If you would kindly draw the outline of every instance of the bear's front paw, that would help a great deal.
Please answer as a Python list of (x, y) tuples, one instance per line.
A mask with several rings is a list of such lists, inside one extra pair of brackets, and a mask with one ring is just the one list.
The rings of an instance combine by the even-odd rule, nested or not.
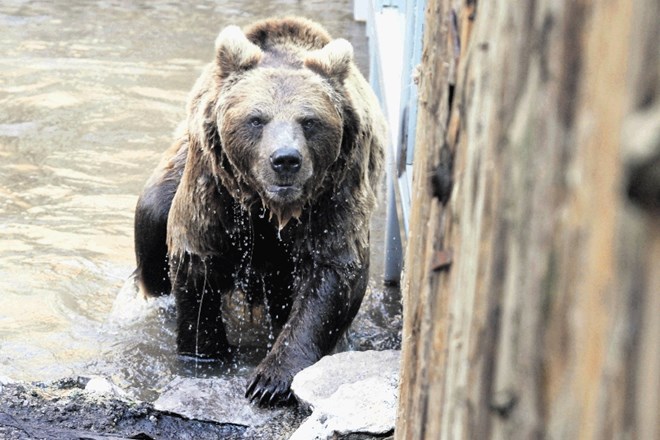
[(264, 361), (257, 368), (247, 388), (245, 396), (253, 403), (263, 406), (272, 406), (278, 404), (285, 404), (293, 401), (293, 395), (290, 387), (293, 377), (291, 373), (286, 371), (281, 366), (277, 367), (270, 366), (268, 362)]

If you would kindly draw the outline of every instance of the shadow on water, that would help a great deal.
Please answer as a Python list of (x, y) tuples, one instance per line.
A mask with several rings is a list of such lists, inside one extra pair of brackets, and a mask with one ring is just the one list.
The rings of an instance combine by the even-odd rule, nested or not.
[[(323, 23), (333, 35), (352, 40), (360, 69), (366, 74), (367, 57), (364, 25), (352, 21), (350, 1), (205, 1), (197, 2), (85, 0), (61, 2), (7, 0), (0, 5), (0, 179), (0, 375), (28, 381), (50, 381), (67, 375), (100, 374), (107, 376), (140, 398), (152, 399), (174, 375), (246, 374), (263, 352), (250, 352), (224, 364), (183, 361), (174, 355), (174, 313), (171, 299), (160, 299), (150, 304), (129, 304), (122, 313), (133, 314), (120, 323), (109, 320), (116, 295), (134, 268), (132, 225), (136, 198), (163, 150), (170, 144), (175, 126), (183, 119), (185, 98), (203, 66), (212, 58), (213, 42), (219, 30), (229, 24), (243, 25), (268, 16), (303, 15)], [(357, 319), (365, 324), (348, 336), (348, 345), (359, 348), (389, 348), (398, 344), (397, 328), (400, 324), (398, 295), (380, 288), (382, 242), (375, 238), (370, 294), (374, 298)], [(381, 215), (375, 221), (372, 237), (383, 237)], [(387, 328), (391, 337), (377, 338)]]

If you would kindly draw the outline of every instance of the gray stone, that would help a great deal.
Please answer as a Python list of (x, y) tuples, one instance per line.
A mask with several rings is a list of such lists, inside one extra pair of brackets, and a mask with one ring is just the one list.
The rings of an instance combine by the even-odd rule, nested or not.
[(294, 393), (300, 402), (313, 410), (312, 414), (298, 429), (290, 440), (327, 439), (356, 432), (376, 434), (384, 434), (393, 430), (396, 416), (399, 374), (400, 351), (368, 351), (366, 352), (347, 352), (325, 357), (314, 365), (302, 371), (295, 376), (292, 386)]
[(244, 396), (247, 380), (243, 377), (219, 378), (190, 378), (178, 377), (173, 380), (154, 403), (155, 409), (179, 414), (192, 419), (252, 427), (262, 426), (284, 416), (287, 408), (263, 409), (251, 404)]
[(126, 397), (127, 393), (120, 388), (105, 377), (97, 376), (93, 376), (87, 383), (84, 389), (86, 393), (87, 392), (92, 394), (101, 395), (121, 397)]
[(6, 385), (14, 383), (15, 382), (11, 379), (9, 377), (0, 375), (0, 394), (3, 390), (3, 386)]

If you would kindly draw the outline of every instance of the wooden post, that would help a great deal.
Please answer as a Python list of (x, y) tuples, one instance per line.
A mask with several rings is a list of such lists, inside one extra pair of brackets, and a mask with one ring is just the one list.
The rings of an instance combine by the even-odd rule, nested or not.
[[(660, 439), (660, 67), (660, 7), (657, 0), (514, 0), (506, 2), (478, 2), (474, 0), (429, 0), (426, 16), (411, 221), (405, 259), (403, 361), (396, 439)], [(438, 198), (448, 190), (447, 176), (454, 177), (450, 199), (444, 207)]]

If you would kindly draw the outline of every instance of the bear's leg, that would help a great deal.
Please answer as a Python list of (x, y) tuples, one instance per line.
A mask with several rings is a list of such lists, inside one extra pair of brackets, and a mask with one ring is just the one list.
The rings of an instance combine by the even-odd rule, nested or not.
[(268, 311), (275, 336), (279, 333), (287, 321), (291, 310), (293, 299), (291, 296), (291, 287), (293, 280), (290, 275), (293, 269), (283, 269), (277, 271), (278, 273), (264, 279), (265, 286), (268, 290), (267, 299)]
[(368, 278), (368, 262), (362, 265), (355, 265), (340, 270), (328, 267), (317, 267), (300, 277), (300, 285), (296, 287), (298, 293), (294, 301), (288, 321), (279, 335), (272, 349), (256, 369), (245, 396), (261, 405), (269, 405), (291, 399), (290, 385), (295, 374), (306, 367), (311, 365), (333, 350), (336, 344), (357, 313), (366, 289)]
[(227, 279), (223, 278), (215, 267), (216, 263), (213, 258), (202, 258), (195, 255), (186, 254), (181, 257), (170, 256), (170, 261), (172, 285), (172, 291), (175, 296), (177, 315), (177, 350), (180, 355), (211, 359), (222, 359), (229, 353), (229, 346), (222, 317), (221, 302), (221, 295), (228, 287)]
[(144, 293), (153, 296), (169, 294), (171, 287), (168, 275), (168, 251), (166, 241), (168, 215), (176, 188), (176, 182), (170, 181), (159, 181), (158, 185), (147, 186), (139, 198), (136, 208), (134, 226), (135, 248), (137, 267), (135, 274), (138, 282)]

